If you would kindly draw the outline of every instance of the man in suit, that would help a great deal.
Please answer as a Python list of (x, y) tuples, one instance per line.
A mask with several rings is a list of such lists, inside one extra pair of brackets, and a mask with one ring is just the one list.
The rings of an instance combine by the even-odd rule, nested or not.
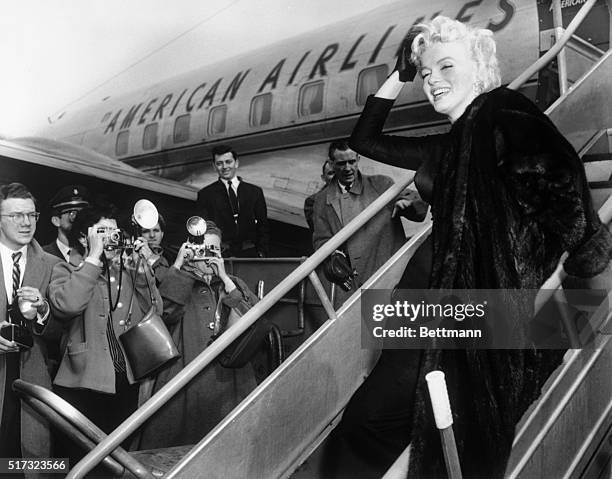
[(50, 202), (51, 212), (51, 222), (57, 229), (57, 236), (55, 240), (47, 245), (43, 246), (43, 250), (59, 258), (64, 261), (69, 262), (70, 258), (70, 248), (68, 245), (68, 235), (77, 212), (81, 209), (89, 205), (88, 197), (89, 197), (88, 191), (83, 187), (79, 185), (68, 185), (59, 190)]
[(215, 222), (224, 233), (224, 240), (222, 246), (224, 256), (245, 257), (266, 257), (269, 252), (269, 230), (267, 216), (267, 209), (262, 189), (259, 187), (244, 181), (236, 175), (239, 164), (237, 154), (230, 146), (220, 145), (212, 149), (213, 166), (217, 172), (220, 179), (199, 191), (197, 204), (200, 214), (206, 219)]
[[(33, 239), (39, 214), (36, 210), (34, 197), (22, 184), (12, 183), (0, 187), (0, 252), (2, 273), (0, 277), (0, 326), (4, 337), (11, 328), (10, 323), (19, 324), (33, 336), (33, 344), (30, 348), (19, 346), (16, 342), (0, 336), (0, 457), (50, 457), (49, 427), (45, 420), (26, 406), (22, 406), (19, 399), (12, 390), (11, 384), (17, 378), (49, 388), (51, 383), (43, 354), (44, 348), (40, 335), (45, 332), (50, 321), (48, 303), (45, 298), (53, 266), (60, 260), (44, 252), (38, 243)], [(9, 316), (9, 307), (14, 311)]]
[[(313, 223), (313, 217), (314, 201), (316, 194), (316, 192), (305, 199), (304, 206), (304, 214), (310, 230), (313, 231), (314, 226)], [(321, 179), (324, 183), (324, 184), (319, 191), (323, 190), (333, 179), (335, 173), (330, 161), (326, 160), (322, 166), (322, 170)]]
[[(392, 178), (382, 175), (363, 175), (359, 170), (359, 155), (348, 147), (348, 140), (336, 140), (329, 145), (329, 159), (335, 174), (335, 179), (325, 188), (315, 195), (313, 218), (314, 227), (313, 236), (314, 249), (318, 249), (383, 193), (394, 184)], [(400, 216), (404, 216), (413, 221), (423, 221), (428, 208), (415, 191), (407, 190), (396, 201), (389, 204), (371, 219), (344, 244), (344, 250), (352, 267), (357, 271), (357, 285), (361, 285), (400, 248), (406, 240), (401, 222)], [(341, 304), (348, 296), (342, 294), (337, 297)]]

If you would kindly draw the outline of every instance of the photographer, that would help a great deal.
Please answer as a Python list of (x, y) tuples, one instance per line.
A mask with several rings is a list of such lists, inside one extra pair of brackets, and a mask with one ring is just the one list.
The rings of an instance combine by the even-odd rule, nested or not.
[[(215, 337), (231, 326), (231, 317), (241, 316), (257, 302), (257, 298), (240, 278), (227, 275), (221, 253), (221, 231), (213, 222), (207, 221), (202, 244), (196, 244), (187, 242), (182, 245), (174, 262), (160, 286), (160, 292), (164, 301), (164, 319), (170, 326), (174, 341), (183, 356), (157, 376), (152, 392), (158, 391), (184, 367), (205, 349)], [(217, 358), (174, 397), (144, 425), (137, 449), (148, 449), (197, 443), (243, 399), (256, 387), (255, 376), (251, 364), (238, 368), (223, 367)]]
[[(163, 303), (151, 276), (147, 282), (146, 274), (152, 275), (147, 267), (124, 270), (121, 239), (117, 240), (118, 234), (114, 211), (110, 206), (83, 209), (77, 214), (69, 237), (71, 244), (80, 254), (71, 256), (71, 263), (59, 263), (53, 270), (49, 293), (52, 312), (65, 323), (61, 341), (63, 356), (54, 383), (56, 392), (82, 412), (108, 434), (128, 417), (137, 407), (139, 388), (136, 384), (118, 337), (123, 332), (127, 321), (138, 323), (152, 306), (157, 307)], [(60, 442), (64, 449), (59, 453), (74, 460), (83, 454), (68, 439)]]
[(139, 240), (136, 244), (136, 248), (140, 254), (147, 262), (154, 272), (157, 284), (159, 285), (167, 273), (169, 266), (169, 261), (166, 257), (162, 243), (165, 232), (166, 225), (163, 217), (160, 213), (157, 224), (151, 228), (141, 228)]

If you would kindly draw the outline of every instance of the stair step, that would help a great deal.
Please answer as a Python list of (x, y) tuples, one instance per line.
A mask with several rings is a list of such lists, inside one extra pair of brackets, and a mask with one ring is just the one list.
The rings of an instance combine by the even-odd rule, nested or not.
[(155, 477), (161, 477), (167, 473), (181, 459), (193, 448), (193, 444), (188, 446), (179, 446), (167, 448), (131, 452), (131, 454), (149, 470), (150, 470)]
[(606, 154), (607, 155), (597, 154), (595, 155), (585, 155), (583, 159), (589, 156), (595, 156), (600, 157), (607, 156), (608, 158), (592, 162), (585, 162), (584, 165), (588, 182), (599, 182), (612, 180), (612, 155)]

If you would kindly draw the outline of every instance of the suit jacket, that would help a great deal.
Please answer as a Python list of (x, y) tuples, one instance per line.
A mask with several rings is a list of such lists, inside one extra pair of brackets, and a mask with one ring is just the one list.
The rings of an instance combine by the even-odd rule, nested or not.
[(267, 209), (262, 189), (257, 186), (244, 181), (240, 179), (237, 196), (240, 210), (237, 225), (234, 220), (228, 193), (224, 182), (218, 180), (199, 191), (197, 203), (199, 214), (205, 218), (213, 221), (221, 228), (223, 235), (223, 243), (229, 245), (231, 256), (242, 256), (241, 252), (254, 247), (257, 252), (267, 256), (269, 251), (269, 230), (267, 216)]
[(45, 252), (57, 257), (63, 261), (65, 261), (65, 258), (59, 249), (57, 245), (56, 240), (53, 240), (52, 242), (48, 244), (43, 246), (42, 248)]
[[(351, 220), (361, 212), (393, 184), (393, 180), (387, 176), (379, 175), (370, 176), (359, 174), (350, 192), (346, 194), (340, 192), (337, 182), (333, 182), (315, 195), (313, 218), (314, 227), (313, 236), (314, 249), (318, 249)], [(377, 214), (348, 240), (346, 244), (346, 250), (353, 268), (357, 270), (359, 284), (362, 284), (399, 249), (406, 239), (399, 218), (391, 218), (394, 203), (390, 203)]]
[[(23, 457), (50, 457), (50, 437), (48, 423), (36, 413), (26, 406), (22, 405), (21, 412), (21, 445)], [(51, 382), (45, 362), (44, 353), (45, 349), (40, 335), (45, 333), (53, 319), (50, 315), (42, 332), (34, 332), (34, 344), (32, 348), (18, 353), (20, 357), (20, 372), (19, 377), (23, 380), (51, 389)], [(36, 240), (32, 240), (27, 249), (27, 262), (23, 278), (22, 285), (36, 287), (43, 295), (47, 296), (49, 282), (54, 264), (60, 262), (57, 258), (44, 252)], [(2, 414), (6, 388), (12, 387), (6, 381), (6, 354), (0, 354), (0, 418)], [(0, 318), (6, 321), (7, 314), (8, 300), (5, 293), (4, 276), (0, 273)], [(2, 271), (2, 266), (0, 262), (0, 271)]]

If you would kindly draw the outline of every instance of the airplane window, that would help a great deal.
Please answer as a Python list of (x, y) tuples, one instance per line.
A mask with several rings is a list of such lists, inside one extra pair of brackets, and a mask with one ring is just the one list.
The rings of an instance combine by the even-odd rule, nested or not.
[(189, 138), (190, 118), (190, 114), (185, 114), (187, 115), (182, 115), (176, 118), (174, 128), (174, 132), (173, 139), (175, 144), (187, 141)]
[(272, 93), (268, 93), (256, 96), (251, 100), (250, 121), (251, 126), (258, 126), (268, 124), (271, 119)]
[(143, 150), (149, 150), (154, 149), (157, 145), (157, 139), (158, 123), (153, 123), (146, 126), (144, 130), (143, 139)]
[(376, 92), (388, 76), (388, 66), (385, 64), (364, 69), (359, 74), (357, 86), (357, 97), (356, 99), (357, 105), (364, 105), (368, 96)]
[(221, 105), (215, 107), (211, 109), (209, 115), (208, 130), (208, 134), (212, 135), (224, 133), (226, 128), (227, 105)]
[(305, 116), (320, 113), (323, 109), (323, 99), (324, 81), (318, 81), (316, 82), (306, 84), (301, 87), (299, 97), (299, 116)]
[(116, 145), (116, 156), (122, 156), (128, 153), (129, 134), (129, 130), (125, 130), (120, 132), (117, 136)]

